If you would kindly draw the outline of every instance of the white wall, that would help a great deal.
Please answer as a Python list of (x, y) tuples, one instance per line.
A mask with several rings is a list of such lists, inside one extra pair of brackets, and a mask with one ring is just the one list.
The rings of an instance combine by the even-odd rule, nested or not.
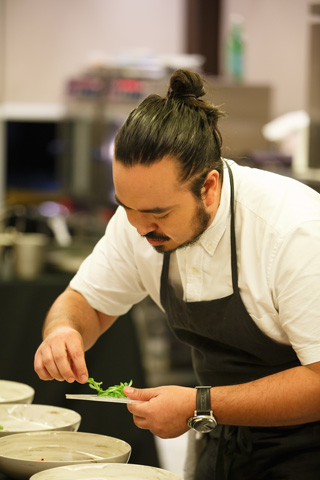
[(318, 0), (223, 0), (224, 11), (223, 34), (224, 36), (231, 13), (236, 13), (243, 16), (246, 41), (245, 66), (245, 77), (248, 82), (270, 84), (273, 88), (273, 97), (271, 109), (272, 117), (291, 111), (307, 108), (308, 102), (309, 36), (309, 6)]
[(148, 49), (156, 54), (171, 53), (169, 54), (183, 53), (185, 46), (185, 0), (0, 0), (5, 7), (5, 44), (3, 102), (18, 102), (53, 103), (61, 101), (65, 80), (82, 70), (92, 51), (100, 51), (112, 55), (139, 49)]
[[(64, 84), (67, 78), (78, 73), (83, 67), (91, 52), (101, 50), (111, 55), (146, 48), (157, 54), (176, 54), (185, 52), (186, 0), (0, 0), (1, 23), (1, 29), (6, 28), (0, 38), (0, 51), (4, 49), (4, 58), (0, 58), (0, 67), (4, 72), (2, 100), (0, 90), (0, 101), (15, 102), (55, 103), (62, 99)], [(226, 29), (230, 13), (240, 13), (244, 18), (246, 41), (246, 80), (250, 83), (270, 84), (273, 88), (271, 111), (273, 117), (289, 111), (306, 108), (308, 99), (308, 76), (309, 22), (308, 7), (319, 0), (223, 0), (223, 35)]]

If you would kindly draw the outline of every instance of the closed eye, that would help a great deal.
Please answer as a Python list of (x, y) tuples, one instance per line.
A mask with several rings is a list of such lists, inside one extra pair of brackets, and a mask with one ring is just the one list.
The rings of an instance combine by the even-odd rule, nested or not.
[(154, 219), (155, 218), (159, 220), (167, 218), (169, 216), (170, 212), (166, 213), (162, 215), (154, 215)]
[[(154, 217), (158, 219), (162, 219), (167, 217), (171, 212), (174, 206), (169, 206), (164, 208), (162, 207), (153, 207), (155, 208), (136, 210), (142, 213), (146, 213), (153, 214)], [(127, 211), (133, 210), (129, 207), (122, 203), (117, 196), (116, 194), (115, 196), (115, 201)]]

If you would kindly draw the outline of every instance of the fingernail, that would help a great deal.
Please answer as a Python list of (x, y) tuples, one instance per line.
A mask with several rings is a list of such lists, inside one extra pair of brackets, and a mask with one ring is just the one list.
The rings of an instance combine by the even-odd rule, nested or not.
[(80, 378), (81, 383), (82, 382), (86, 382), (87, 380), (87, 379), (86, 375), (82, 375)]
[(130, 387), (126, 387), (126, 391), (129, 395), (130, 394), (134, 393), (134, 388)]
[(67, 382), (70, 383), (74, 382), (74, 378), (72, 377), (71, 377), (67, 379)]

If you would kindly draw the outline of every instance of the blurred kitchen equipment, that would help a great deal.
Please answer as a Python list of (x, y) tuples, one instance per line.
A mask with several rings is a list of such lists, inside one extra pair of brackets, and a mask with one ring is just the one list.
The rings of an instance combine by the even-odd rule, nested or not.
[(79, 200), (88, 205), (102, 205), (108, 208), (116, 208), (112, 175), (112, 166), (114, 143), (117, 132), (131, 111), (150, 93), (164, 94), (168, 85), (168, 77), (164, 76), (163, 67), (159, 69), (123, 66), (104, 65), (99, 63), (90, 67), (67, 82), (66, 103), (64, 126), (65, 142), (67, 146), (64, 152), (66, 158), (61, 162), (62, 168), (62, 174), (67, 193), (72, 199)]
[(15, 236), (15, 231), (6, 231), (0, 233), (0, 278), (5, 279), (12, 277), (12, 250), (14, 242)]
[(196, 380), (192, 365), (192, 360), (190, 347), (177, 340), (170, 330), (166, 316), (149, 296), (132, 309), (132, 314), (139, 337), (142, 360), (146, 376), (148, 386), (153, 387), (161, 385), (179, 384), (180, 385), (191, 386), (195, 385)]
[(19, 233), (14, 240), (13, 252), (14, 256), (14, 267), (15, 273), (18, 278), (28, 280), (36, 278), (42, 271), (45, 263), (45, 249), (48, 243), (48, 237), (41, 233)]
[(286, 156), (291, 156), (292, 169), (294, 173), (300, 173), (306, 170), (308, 166), (308, 145), (310, 118), (306, 111), (298, 111), (290, 112), (279, 117), (266, 124), (263, 128), (263, 134), (266, 139), (276, 145), (279, 152)]
[(41, 203), (38, 208), (39, 214), (46, 218), (47, 224), (53, 233), (55, 239), (57, 244), (62, 247), (65, 247), (70, 245), (72, 241), (72, 238), (67, 225), (66, 218), (70, 212), (66, 206), (52, 201), (47, 201)]

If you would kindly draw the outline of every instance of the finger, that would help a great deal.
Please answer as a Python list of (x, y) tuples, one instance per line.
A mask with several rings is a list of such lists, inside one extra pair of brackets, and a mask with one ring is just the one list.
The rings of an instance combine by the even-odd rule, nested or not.
[(57, 379), (59, 375), (61, 378), (69, 383), (74, 382), (77, 378), (76, 372), (76, 368), (74, 365), (72, 351), (68, 350), (67, 344), (63, 344), (59, 343), (55, 343), (51, 346), (52, 356), (52, 361), (45, 365), (51, 375), (54, 375)]
[[(87, 382), (88, 378), (88, 372), (85, 359), (85, 355), (83, 341), (81, 335), (73, 330), (68, 330), (65, 339), (65, 347), (67, 355), (68, 365), (70, 368), (65, 377), (69, 375), (71, 369), (72, 375), (69, 379), (73, 378), (79, 382), (83, 383)], [(57, 362), (57, 365), (60, 370), (60, 366)]]
[(43, 365), (39, 355), (37, 356), (35, 356), (34, 363), (34, 369), (37, 374), (41, 380), (50, 381), (48, 380), (53, 380), (53, 378), (49, 373), (45, 367)]
[(85, 354), (82, 346), (81, 344), (81, 348), (78, 350), (76, 349), (69, 353), (69, 358), (71, 369), (73, 373), (75, 379), (80, 383), (86, 383), (89, 377), (85, 359)]
[(40, 347), (39, 347), (35, 354), (34, 359), (34, 369), (40, 379), (44, 380), (48, 380), (52, 379), (43, 365), (40, 351)]
[(55, 379), (59, 381), (61, 381), (65, 380), (65, 378), (60, 370), (58, 365), (56, 364), (55, 353), (52, 349), (51, 346), (46, 346), (48, 347), (43, 348), (41, 352), (41, 356), (43, 367), (53, 379)]
[(63, 334), (55, 332), (42, 342), (35, 355), (34, 366), (40, 378), (45, 380), (54, 379), (61, 381), (65, 380), (71, 383), (76, 380), (84, 384), (88, 378), (88, 373), (85, 361), (83, 344), (81, 336), (73, 330), (63, 331)]
[(40, 366), (40, 370), (42, 375), (46, 375), (46, 373), (53, 378), (59, 381), (67, 380), (70, 383), (75, 380), (68, 357), (67, 349), (64, 341), (59, 340), (52, 343), (45, 341), (42, 344), (39, 348)]
[(52, 355), (51, 349), (43, 344), (41, 344), (36, 353), (34, 359), (34, 368), (40, 379), (45, 380), (50, 380), (54, 379), (62, 381), (63, 379), (56, 367)]
[(158, 396), (159, 392), (152, 388), (140, 389), (132, 387), (124, 387), (124, 392), (127, 397), (133, 400), (145, 401), (149, 401), (150, 400), (156, 396)]
[(147, 422), (145, 418), (144, 417), (136, 416), (138, 415), (133, 415), (133, 420), (136, 426), (141, 429), (148, 429)]

